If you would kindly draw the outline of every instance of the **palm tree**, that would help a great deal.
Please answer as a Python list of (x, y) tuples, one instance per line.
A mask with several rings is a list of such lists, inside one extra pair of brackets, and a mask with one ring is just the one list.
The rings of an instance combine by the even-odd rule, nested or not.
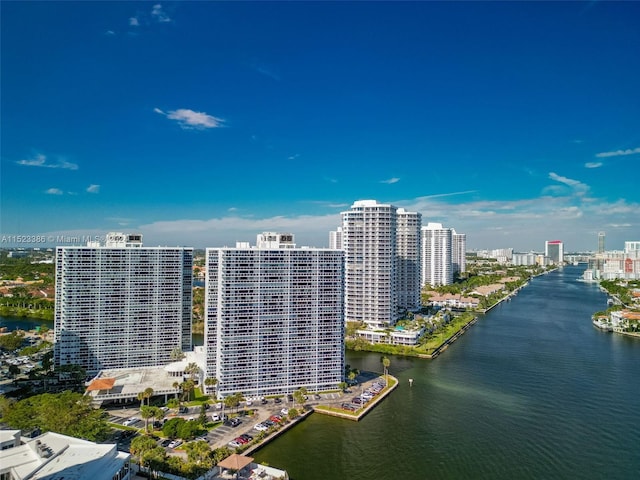
[(194, 381), (198, 375), (201, 371), (201, 370), (197, 364), (193, 362), (190, 362), (185, 368), (184, 372), (189, 375), (191, 380)]
[(148, 430), (148, 420), (154, 416), (154, 407), (146, 406), (141, 406), (140, 411), (141, 416), (145, 421), (145, 432), (149, 431)]
[(389, 358), (385, 356), (384, 355), (381, 359), (381, 361), (384, 367), (385, 381), (388, 385), (388, 367), (389, 367), (391, 363)]
[(149, 387), (145, 389), (143, 393), (145, 398), (147, 399), (147, 405), (150, 406), (150, 399), (153, 395), (154, 394), (154, 390), (150, 387)]
[[(204, 381), (204, 385), (207, 387), (215, 387), (218, 383), (218, 382), (217, 378), (213, 377), (207, 377)], [(216, 394), (215, 389), (211, 394), (211, 400), (213, 403), (216, 399)]]
[(162, 420), (165, 416), (165, 411), (160, 408), (156, 407), (151, 407), (153, 411), (153, 418), (158, 421)]
[(188, 399), (186, 400), (189, 401), (191, 400), (191, 394), (195, 389), (195, 385), (194, 381), (190, 379), (182, 383), (181, 386), (183, 393), (183, 394), (187, 394)]
[(178, 381), (174, 382), (172, 386), (176, 390), (175, 395), (176, 400), (178, 397), (178, 395), (181, 385)]

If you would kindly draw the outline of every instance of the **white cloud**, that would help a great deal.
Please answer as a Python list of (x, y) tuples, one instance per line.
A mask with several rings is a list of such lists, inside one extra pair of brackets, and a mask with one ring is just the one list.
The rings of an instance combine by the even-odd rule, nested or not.
[(42, 154), (37, 154), (35, 157), (27, 159), (22, 159), (15, 162), (19, 165), (28, 166), (42, 167), (47, 168), (56, 168), (74, 170), (78, 170), (78, 165), (59, 158), (53, 163), (47, 161), (47, 157)]
[(161, 23), (167, 23), (172, 21), (170, 17), (168, 15), (163, 9), (161, 5), (162, 4), (156, 4), (152, 7), (151, 16), (152, 18), (157, 21)]
[(92, 184), (85, 190), (89, 193), (93, 193), (96, 194), (100, 192), (100, 185), (96, 184)]
[(50, 188), (44, 192), (47, 194), (54, 195), (63, 195), (63, 191), (61, 189), (55, 188)]
[(203, 112), (198, 112), (188, 109), (179, 109), (166, 112), (156, 107), (153, 112), (163, 115), (172, 120), (176, 120), (183, 129), (196, 129), (219, 128), (224, 126), (225, 120), (207, 114)]
[(599, 158), (603, 158), (619, 156), (623, 156), (636, 154), (640, 154), (640, 147), (635, 148), (623, 150), (619, 150), (599, 153), (595, 155), (595, 156)]
[(400, 181), (400, 178), (395, 177), (385, 180), (381, 180), (380, 183), (389, 184), (394, 184)]
[(132, 26), (140, 26), (140, 25), (139, 21), (137, 17), (130, 17), (129, 20), (129, 25)]
[(560, 183), (564, 184), (568, 186), (573, 190), (576, 195), (583, 195), (587, 193), (589, 189), (589, 186), (577, 180), (571, 179), (567, 177), (561, 176), (553, 172), (549, 172), (549, 178)]
[(586, 162), (584, 166), (589, 169), (598, 168), (602, 166), (604, 164), (601, 162)]
[(298, 159), (300, 156), (300, 154), (295, 154), (288, 157), (289, 162), (290, 161), (292, 161)]
[(107, 30), (105, 33), (105, 35), (112, 36), (116, 34), (115, 31), (111, 30)]

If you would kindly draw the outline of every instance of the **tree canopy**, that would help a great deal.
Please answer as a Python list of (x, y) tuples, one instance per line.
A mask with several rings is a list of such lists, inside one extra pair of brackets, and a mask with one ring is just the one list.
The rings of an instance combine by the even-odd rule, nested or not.
[(110, 430), (107, 424), (104, 411), (94, 408), (91, 404), (91, 399), (80, 394), (69, 391), (56, 394), (47, 393), (30, 397), (7, 406), (4, 412), (3, 421), (13, 428), (27, 430), (39, 427), (43, 432), (50, 431), (93, 441), (101, 441), (108, 437)]

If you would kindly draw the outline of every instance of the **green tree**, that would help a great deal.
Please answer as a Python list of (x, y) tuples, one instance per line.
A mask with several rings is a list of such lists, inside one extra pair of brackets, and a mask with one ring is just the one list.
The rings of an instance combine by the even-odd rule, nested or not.
[(388, 357), (384, 356), (381, 359), (384, 369), (385, 380), (388, 385), (388, 369), (391, 363), (390, 359)]
[(218, 382), (217, 378), (213, 377), (207, 377), (204, 381), (204, 385), (209, 388), (206, 389), (210, 390), (213, 386), (213, 389), (211, 393), (210, 392), (211, 401), (214, 402), (216, 401), (217, 397), (215, 390), (215, 386), (219, 383)]
[(300, 412), (295, 408), (291, 408), (288, 413), (288, 417), (292, 420), (300, 416)]
[(153, 417), (155, 412), (153, 410), (154, 407), (143, 405), (140, 409), (140, 413), (141, 417), (145, 420), (145, 432), (148, 432), (148, 423), (149, 419)]
[(165, 416), (165, 411), (162, 409), (158, 407), (151, 407), (153, 413), (152, 417), (157, 421), (161, 421)]
[(344, 392), (345, 391), (347, 387), (347, 383), (345, 382), (340, 382), (338, 385), (339, 389)]
[(294, 401), (302, 408), (300, 409), (304, 409), (304, 404), (306, 400), (306, 396), (307, 392), (306, 388), (302, 387), (300, 389), (296, 390), (293, 394)]
[(204, 404), (200, 406), (200, 413), (198, 418), (198, 422), (200, 425), (204, 425), (207, 421), (206, 412), (206, 408)]
[(27, 430), (38, 427), (43, 431), (51, 431), (80, 438), (84, 438), (93, 441), (100, 441), (106, 439), (110, 432), (104, 411), (93, 407), (90, 397), (69, 391), (56, 394), (43, 394), (30, 397), (15, 403), (8, 408), (2, 420), (13, 428)]
[(185, 445), (184, 450), (186, 451), (188, 460), (197, 464), (197, 465), (204, 466), (207, 468), (211, 468), (214, 466), (210, 448), (207, 442), (202, 440), (195, 442), (190, 442)]
[(171, 439), (178, 438), (178, 429), (180, 425), (187, 422), (182, 418), (174, 418), (169, 420), (163, 425), (162, 429), (163, 435)]
[(187, 401), (191, 401), (191, 394), (195, 389), (195, 384), (193, 380), (189, 379), (190, 380), (187, 380), (181, 384), (181, 388), (183, 392), (183, 396), (186, 395), (187, 397)]
[(189, 375), (190, 380), (195, 383), (195, 381), (201, 371), (200, 367), (195, 363), (191, 361), (185, 368), (184, 372)]
[(164, 449), (158, 446), (152, 438), (146, 435), (138, 436), (132, 440), (130, 447), (130, 452), (138, 461), (141, 468), (143, 468), (147, 465), (150, 454), (154, 455), (158, 455), (157, 449), (160, 449), (164, 454)]
[(8, 351), (12, 351), (16, 350), (22, 346), (25, 337), (25, 333), (21, 331), (13, 331), (7, 334), (0, 336), (0, 348)]
[(170, 359), (173, 361), (179, 361), (185, 358), (185, 354), (182, 351), (180, 347), (175, 347), (171, 350), (170, 355)]

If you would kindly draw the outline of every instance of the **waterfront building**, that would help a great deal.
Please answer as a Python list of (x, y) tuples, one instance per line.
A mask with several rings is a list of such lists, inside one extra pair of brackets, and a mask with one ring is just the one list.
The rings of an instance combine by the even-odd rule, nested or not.
[(342, 236), (342, 227), (338, 227), (336, 231), (331, 231), (329, 235), (329, 248), (332, 249), (342, 249), (343, 247)]
[(421, 307), (421, 300), (420, 296), (421, 286), (420, 262), (421, 258), (421, 244), (420, 240), (421, 230), (421, 213), (409, 212), (402, 208), (398, 208), (396, 212), (396, 268), (397, 308), (401, 311), (418, 311)]
[(264, 243), (259, 240), (254, 248), (243, 242), (234, 248), (206, 248), (205, 321), (206, 378), (215, 377), (218, 381), (216, 388), (219, 395), (226, 396), (237, 392), (257, 396), (289, 393), (303, 387), (311, 391), (335, 389), (344, 377), (344, 313), (343, 252), (339, 250), (311, 248), (292, 248), (293, 234), (277, 234), (277, 238)]
[(533, 252), (527, 253), (512, 253), (512, 264), (515, 266), (532, 266), (537, 264), (537, 254)]
[(484, 250), (480, 250), (476, 252), (478, 258), (489, 258), (497, 260), (498, 263), (502, 264), (506, 264), (512, 262), (513, 252), (513, 248), (499, 248), (501, 249)]
[(421, 214), (372, 200), (359, 200), (354, 203), (349, 210), (342, 212), (342, 225), (338, 230), (342, 235), (342, 247), (345, 253), (345, 321), (363, 323), (367, 329), (383, 329), (391, 326), (408, 311), (414, 311), (420, 309)]
[(345, 268), (345, 322), (364, 322), (369, 328), (384, 328), (394, 324), (398, 317), (397, 300), (396, 255), (396, 207), (389, 204), (381, 204), (374, 200), (361, 200), (354, 203), (349, 210), (342, 212), (342, 234)]
[(422, 285), (428, 285), (432, 286), (447, 285), (453, 283), (452, 250), (452, 230), (448, 228), (443, 228), (442, 224), (429, 222), (426, 227), (422, 227), (422, 260), (421, 264), (422, 280)]
[(545, 257), (549, 258), (550, 262), (554, 264), (562, 264), (564, 261), (564, 246), (562, 241), (558, 240), (551, 241), (545, 241)]
[(56, 366), (76, 364), (86, 369), (90, 376), (104, 369), (154, 366), (169, 364), (171, 351), (176, 348), (186, 351), (191, 349), (192, 271), (193, 249), (181, 247), (143, 247), (141, 235), (110, 233), (104, 245), (93, 242), (85, 246), (56, 247), (56, 282), (55, 289), (54, 358)]
[(452, 264), (453, 274), (458, 273), (458, 274), (466, 272), (466, 234), (458, 233), (452, 228)]
[(132, 478), (130, 470), (130, 454), (118, 450), (116, 444), (100, 444), (52, 432), (47, 432), (35, 438), (24, 439), (20, 445), (0, 451), (0, 479), (5, 480), (45, 480), (58, 479), (127, 480)]
[(585, 281), (614, 280), (616, 279), (633, 280), (640, 279), (640, 241), (626, 241), (624, 251), (607, 251), (596, 254), (593, 258), (589, 259), (587, 269), (582, 276)]

